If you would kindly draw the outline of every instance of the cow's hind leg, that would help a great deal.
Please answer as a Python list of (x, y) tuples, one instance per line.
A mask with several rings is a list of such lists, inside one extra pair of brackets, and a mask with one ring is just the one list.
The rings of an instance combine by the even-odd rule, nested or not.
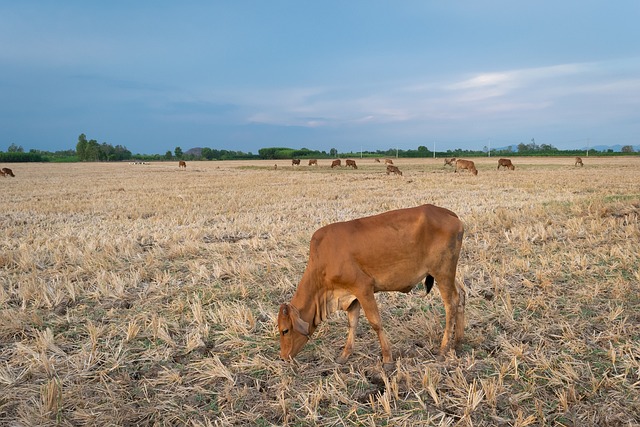
[(458, 308), (457, 309), (455, 323), (455, 328), (454, 347), (458, 348), (464, 336), (465, 322), (465, 312), (466, 296), (466, 292), (464, 288), (464, 284), (456, 281), (456, 288), (458, 292), (459, 298)]
[(340, 356), (338, 357), (337, 362), (341, 364), (345, 363), (353, 351), (357, 326), (358, 326), (360, 311), (360, 303), (356, 298), (351, 304), (347, 310), (347, 312), (349, 327), (347, 339), (345, 346)]
[[(451, 349), (452, 347), (457, 345), (463, 333), (464, 327), (464, 309), (460, 310), (460, 305), (464, 306), (464, 296), (460, 293), (458, 288), (455, 283), (455, 275), (451, 274), (447, 274), (439, 280), (436, 278), (439, 290), (443, 300), (446, 316), (445, 327), (440, 348), (440, 358), (444, 357)], [(454, 330), (459, 333), (454, 334)]]

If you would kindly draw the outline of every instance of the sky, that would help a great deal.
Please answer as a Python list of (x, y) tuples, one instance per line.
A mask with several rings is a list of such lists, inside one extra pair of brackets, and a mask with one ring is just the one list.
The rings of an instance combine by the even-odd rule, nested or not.
[(498, 148), (533, 141), (563, 149), (602, 145), (640, 145), (640, 1), (547, 0), (359, 1), (144, 1), (0, 1), (0, 152), (12, 144), (28, 149), (51, 151), (75, 149), (80, 133), (101, 143), (124, 146), (134, 153), (151, 154), (202, 147), (257, 153), (260, 147), (283, 147), (346, 151), (429, 148), (438, 150)]

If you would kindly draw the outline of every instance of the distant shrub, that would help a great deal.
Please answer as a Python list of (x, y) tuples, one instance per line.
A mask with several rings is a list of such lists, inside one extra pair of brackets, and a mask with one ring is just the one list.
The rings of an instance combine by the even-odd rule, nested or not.
[(21, 152), (0, 152), (0, 162), (10, 163), (25, 162), (45, 162), (49, 160), (38, 153), (27, 152), (29, 153)]

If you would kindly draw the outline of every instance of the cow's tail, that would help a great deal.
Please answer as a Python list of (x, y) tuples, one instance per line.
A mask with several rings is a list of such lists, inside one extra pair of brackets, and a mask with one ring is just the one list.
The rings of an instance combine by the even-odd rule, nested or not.
[(434, 285), (434, 277), (430, 275), (427, 275), (425, 279), (425, 284), (426, 292), (428, 295)]

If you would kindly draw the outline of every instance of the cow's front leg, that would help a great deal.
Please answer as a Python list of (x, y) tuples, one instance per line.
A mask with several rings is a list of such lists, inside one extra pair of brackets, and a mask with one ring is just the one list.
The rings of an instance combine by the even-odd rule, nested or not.
[(349, 326), (347, 340), (344, 348), (340, 356), (338, 357), (337, 362), (341, 364), (345, 363), (353, 351), (356, 332), (359, 320), (360, 310), (360, 303), (356, 298), (351, 304), (347, 310), (348, 322)]
[(383, 363), (385, 370), (388, 369), (393, 368), (393, 359), (390, 345), (382, 326), (382, 321), (373, 292), (368, 293), (357, 297), (371, 326), (378, 336), (380, 342), (382, 353)]

